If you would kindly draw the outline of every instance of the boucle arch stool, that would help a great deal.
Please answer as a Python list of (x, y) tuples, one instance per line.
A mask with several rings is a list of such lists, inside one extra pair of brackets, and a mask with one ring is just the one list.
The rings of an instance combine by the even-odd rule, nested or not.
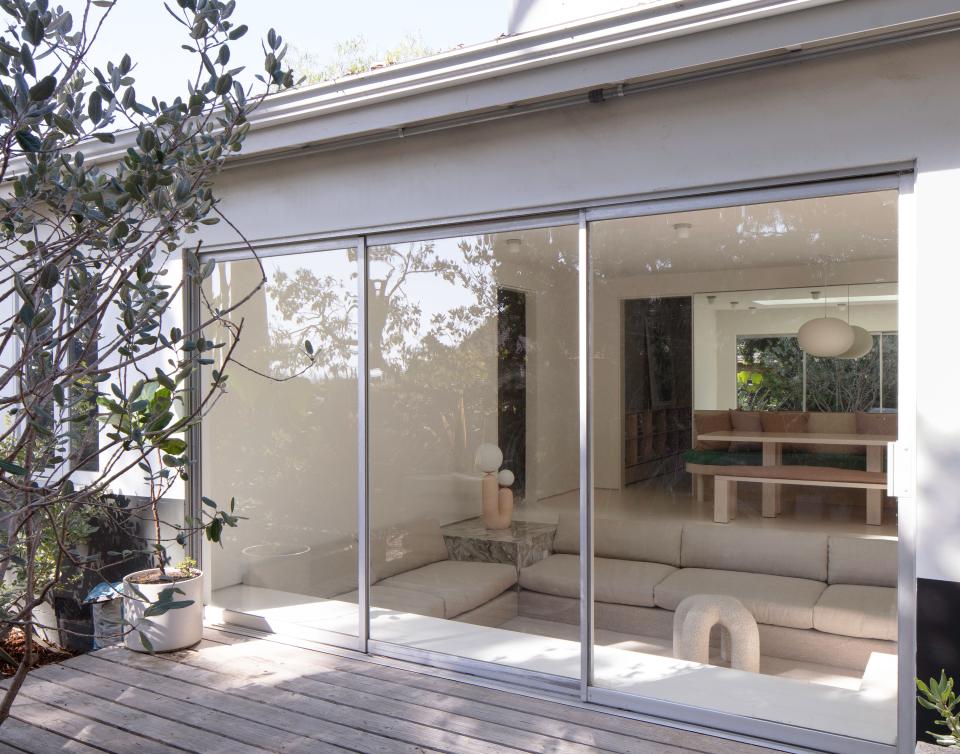
[(759, 672), (759, 632), (756, 621), (748, 609), (737, 599), (729, 596), (704, 594), (689, 596), (680, 602), (675, 612), (673, 628), (673, 653), (675, 658), (709, 665), (709, 645), (711, 629), (716, 625), (721, 625), (721, 653), (724, 658), (729, 657), (732, 668), (755, 673)]

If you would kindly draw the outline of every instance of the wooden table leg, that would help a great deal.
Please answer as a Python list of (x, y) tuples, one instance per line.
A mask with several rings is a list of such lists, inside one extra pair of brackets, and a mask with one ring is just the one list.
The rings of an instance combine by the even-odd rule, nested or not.
[(724, 477), (715, 477), (714, 501), (714, 521), (718, 523), (729, 523), (730, 520), (736, 517), (737, 502), (736, 498), (737, 492), (737, 482), (723, 478)]
[[(777, 483), (762, 483), (762, 516), (767, 517), (775, 517), (781, 512), (781, 485)], [(774, 442), (763, 442), (762, 446), (763, 452), (763, 466), (776, 466), (782, 464), (782, 444)]]
[[(868, 489), (866, 492), (866, 524), (879, 526), (882, 522), (882, 510), (883, 494), (882, 490)], [(871, 471), (878, 472), (882, 470), (882, 464), (883, 446), (875, 445), (867, 446), (867, 471)]]

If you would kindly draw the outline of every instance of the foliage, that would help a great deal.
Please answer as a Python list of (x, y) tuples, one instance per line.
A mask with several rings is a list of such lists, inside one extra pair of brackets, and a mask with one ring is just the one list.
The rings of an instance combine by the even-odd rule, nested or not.
[(361, 35), (355, 36), (337, 44), (335, 60), (325, 64), (314, 54), (293, 49), (292, 53), (293, 61), (292, 66), (309, 84), (320, 83), (366, 72), (375, 69), (428, 56), (436, 52), (427, 46), (420, 35), (406, 34), (397, 45), (382, 51), (370, 48), (365, 38)]
[(941, 719), (935, 721), (935, 724), (946, 728), (946, 732), (927, 731), (934, 738), (937, 744), (953, 749), (960, 749), (960, 715), (957, 711), (958, 700), (954, 688), (954, 678), (948, 678), (943, 669), (939, 680), (931, 677), (926, 684), (917, 677), (916, 684), (919, 691), (917, 701), (923, 707), (939, 714)]
[[(244, 324), (229, 321), (230, 309), (209, 313), (195, 332), (180, 327), (180, 294), (213, 272), (189, 237), (205, 225), (223, 220), (212, 182), (226, 160), (242, 149), (253, 112), (266, 94), (293, 85), (281, 37), (271, 29), (263, 44), (264, 64), (254, 83), (242, 82), (243, 68), (230, 66), (230, 44), (248, 31), (234, 20), (235, 0), (177, 0), (166, 7), (185, 36), (182, 47), (197, 58), (196, 75), (172, 102), (143, 97), (135, 90), (134, 61), (128, 53), (101, 69), (89, 64), (89, 53), (114, 4), (109, 0), (87, 0), (78, 16), (45, 0), (0, 0), (0, 179), (7, 188), (0, 196), (0, 317), (0, 407), (10, 421), (0, 434), (0, 582), (7, 584), (0, 608), (0, 640), (16, 627), (28, 637), (23, 661), (0, 702), (0, 724), (5, 720), (28, 667), (35, 609), (76, 570), (89, 574), (134, 561), (141, 553), (119, 552), (111, 564), (81, 553), (76, 544), (116, 511), (150, 514), (156, 530), (150, 551), (162, 571), (169, 560), (157, 503), (188, 475), (186, 434), (224, 387), (228, 365)], [(207, 498), (201, 520), (173, 524), (180, 545), (201, 533), (214, 543), (239, 517)], [(207, 384), (190, 394), (191, 381), (217, 350), (225, 354)], [(147, 494), (132, 498), (117, 490), (138, 483)], [(215, 343), (204, 334), (215, 327), (224, 339)], [(182, 264), (183, 275), (167, 279), (175, 263)], [(170, 599), (159, 610), (181, 607)]]
[[(891, 396), (896, 396), (896, 385), (890, 383), (896, 374), (896, 334), (885, 333), (882, 340), (874, 335), (874, 347), (869, 353), (858, 359), (823, 358), (808, 356), (804, 368), (804, 356), (795, 337), (743, 337), (738, 340), (737, 349), (738, 364), (737, 387), (738, 407), (743, 410), (785, 411), (802, 409), (804, 397), (804, 377), (806, 381), (806, 408), (811, 411), (840, 412), (865, 411), (880, 408), (882, 378), (886, 383), (883, 387), (884, 409), (893, 407)], [(882, 345), (884, 358), (882, 376), (880, 356)]]

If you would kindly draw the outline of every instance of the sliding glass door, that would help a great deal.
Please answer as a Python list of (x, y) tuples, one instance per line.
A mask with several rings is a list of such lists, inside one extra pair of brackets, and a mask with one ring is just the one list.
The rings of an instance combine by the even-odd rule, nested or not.
[[(356, 254), (354, 249), (331, 249), (286, 255), (219, 261), (201, 291), (201, 321), (213, 310), (227, 311), (233, 332), (209, 332), (211, 341), (228, 342), (239, 335), (225, 388), (203, 420), (203, 494), (220, 502), (235, 498), (240, 525), (224, 532), (223, 548), (209, 548), (205, 565), (211, 584), (210, 604), (231, 612), (232, 618), (265, 630), (317, 629), (328, 633), (325, 639), (340, 643), (338, 636), (356, 636), (358, 630), (357, 421), (357, 319)], [(212, 351), (210, 369), (223, 369), (224, 348)]]
[[(369, 328), (370, 638), (376, 642), (520, 668), (528, 673), (577, 678), (579, 673), (578, 611), (578, 558), (575, 538), (557, 534), (558, 515), (577, 512), (577, 232), (571, 225), (442, 236), (407, 237), (369, 247), (367, 299)], [(565, 548), (562, 594), (557, 605), (534, 599), (522, 606), (522, 580), (558, 547)]]
[(201, 293), (201, 309), (228, 309), (243, 329), (227, 389), (204, 418), (202, 484), (210, 498), (236, 498), (243, 524), (206, 555), (214, 605), (253, 628), (306, 632), (346, 646), (572, 691), (588, 700), (830, 751), (870, 751), (895, 742), (897, 726), (899, 514), (886, 486), (885, 450), (898, 436), (898, 195), (889, 181), (858, 192), (822, 196), (783, 189), (749, 194), (753, 201), (687, 200), (587, 209), (575, 216), (372, 236), (360, 248), (326, 248), (269, 257), (220, 260)]
[(588, 226), (592, 292), (594, 464), (592, 507), (595, 699), (692, 706), (711, 712), (827, 733), (845, 739), (894, 744), (897, 730), (897, 508), (887, 495), (883, 459), (897, 435), (896, 382), (884, 365), (897, 362), (897, 192), (890, 190), (597, 220)]

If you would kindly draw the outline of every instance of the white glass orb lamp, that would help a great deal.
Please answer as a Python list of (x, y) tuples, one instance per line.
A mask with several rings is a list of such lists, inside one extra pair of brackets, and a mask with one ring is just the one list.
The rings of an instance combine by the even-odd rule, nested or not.
[(500, 467), (503, 461), (503, 455), (499, 447), (491, 443), (482, 443), (477, 449), (475, 456), (475, 463), (478, 469), (486, 473), (495, 473)]
[(799, 329), (798, 336), (800, 348), (811, 355), (821, 357), (837, 357), (848, 351), (854, 345), (855, 335), (854, 329), (842, 320), (830, 317), (823, 317), (808, 321)]
[(515, 480), (515, 476), (512, 471), (505, 469), (498, 472), (497, 479), (499, 486), (504, 487), (508, 487), (512, 486)]

